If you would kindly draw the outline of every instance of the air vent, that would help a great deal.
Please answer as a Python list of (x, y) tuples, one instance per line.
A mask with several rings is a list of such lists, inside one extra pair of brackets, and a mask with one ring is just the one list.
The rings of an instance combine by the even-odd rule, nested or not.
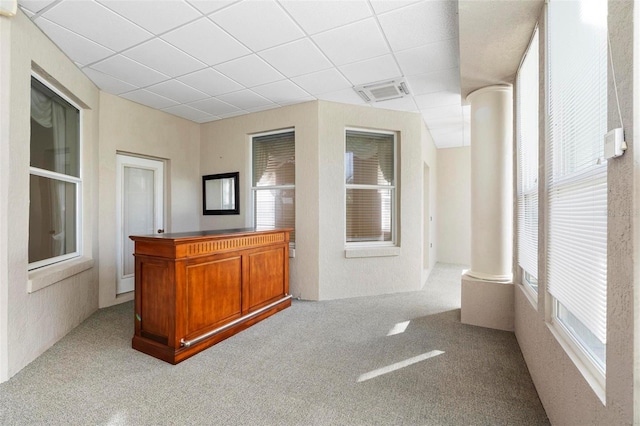
[(409, 95), (409, 90), (405, 80), (402, 78), (391, 80), (355, 86), (354, 89), (362, 98), (366, 102), (371, 104), (371, 103), (394, 99), (401, 98)]

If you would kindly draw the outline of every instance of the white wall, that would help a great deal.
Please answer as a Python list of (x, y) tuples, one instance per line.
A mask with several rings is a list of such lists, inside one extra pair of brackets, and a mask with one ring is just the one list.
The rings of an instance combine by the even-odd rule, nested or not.
[(438, 199), (438, 261), (445, 263), (452, 263), (470, 265), (470, 249), (471, 245), (470, 236), (471, 217), (470, 196), (470, 147), (438, 149), (438, 185), (437, 189)]
[(180, 232), (198, 230), (201, 200), (200, 153), (200, 125), (195, 123), (130, 101), (101, 91), (100, 101), (99, 146), (100, 166), (99, 170), (100, 272), (100, 308), (133, 299), (133, 291), (116, 297), (116, 204), (116, 153), (120, 152), (150, 157), (165, 160), (165, 191), (166, 195), (165, 232)]
[[(99, 90), (20, 10), (14, 18), (0, 17), (2, 39), (0, 90), (2, 94), (2, 142), (2, 167), (0, 171), (1, 219), (0, 271), (0, 317), (0, 381), (9, 378), (38, 356), (98, 308), (97, 268), (91, 266), (98, 256), (97, 221), (97, 158), (99, 99)], [(36, 272), (28, 273), (29, 191), (30, 120), (30, 83), (32, 63), (40, 67), (49, 75), (44, 76), (55, 88), (72, 93), (76, 101), (88, 106), (83, 111), (82, 127), (83, 235), (84, 258), (82, 271), (72, 276), (68, 264), (42, 268)], [(48, 286), (31, 294), (27, 292), (28, 279), (36, 277), (53, 282)]]

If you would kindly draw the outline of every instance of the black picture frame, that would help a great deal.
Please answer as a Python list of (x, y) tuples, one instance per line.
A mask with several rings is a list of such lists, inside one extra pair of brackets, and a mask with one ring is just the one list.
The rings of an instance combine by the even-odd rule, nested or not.
[(206, 175), (202, 176), (203, 211), (203, 215), (229, 215), (240, 214), (239, 185), (239, 172), (226, 173)]

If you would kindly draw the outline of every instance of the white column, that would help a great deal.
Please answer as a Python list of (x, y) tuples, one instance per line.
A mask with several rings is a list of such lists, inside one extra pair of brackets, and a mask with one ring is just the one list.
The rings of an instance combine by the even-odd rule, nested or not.
[(513, 102), (512, 87), (507, 85), (483, 87), (466, 97), (471, 106), (471, 267), (462, 278), (462, 322), (489, 327), (509, 330), (513, 328), (513, 295), (512, 276), (513, 224)]

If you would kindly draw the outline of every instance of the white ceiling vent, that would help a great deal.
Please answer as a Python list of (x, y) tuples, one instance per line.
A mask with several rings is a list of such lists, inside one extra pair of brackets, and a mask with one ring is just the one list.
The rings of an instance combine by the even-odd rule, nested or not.
[(362, 98), (366, 103), (371, 103), (400, 98), (409, 95), (409, 90), (406, 81), (402, 78), (397, 78), (397, 79), (355, 86), (354, 89)]

